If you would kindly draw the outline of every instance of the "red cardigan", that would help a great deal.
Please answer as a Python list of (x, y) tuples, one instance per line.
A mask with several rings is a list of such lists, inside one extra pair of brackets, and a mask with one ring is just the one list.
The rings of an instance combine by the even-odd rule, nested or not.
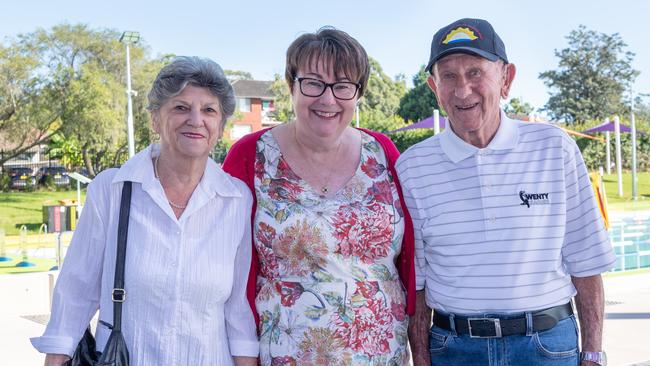
[[(415, 278), (414, 255), (414, 235), (413, 224), (405, 202), (394, 164), (399, 156), (399, 152), (392, 141), (386, 136), (380, 133), (364, 129), (360, 129), (375, 138), (381, 145), (386, 155), (389, 167), (397, 187), (404, 215), (405, 229), (401, 251), (396, 264), (402, 282), (407, 292), (406, 313), (413, 316), (415, 309)], [(245, 136), (236, 142), (229, 151), (222, 167), (224, 171), (246, 183), (253, 196), (253, 202), (251, 219), (252, 233), (254, 233), (254, 223), (257, 203), (254, 184), (255, 170), (256, 148), (257, 140), (269, 129), (264, 129)], [(247, 297), (257, 323), (259, 324), (259, 316), (255, 308), (256, 283), (259, 266), (259, 261), (254, 243), (252, 243), (253, 253), (247, 287)]]

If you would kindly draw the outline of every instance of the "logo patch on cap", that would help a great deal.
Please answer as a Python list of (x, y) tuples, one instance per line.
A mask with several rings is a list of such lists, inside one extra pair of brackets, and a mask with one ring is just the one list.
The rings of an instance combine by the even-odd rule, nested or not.
[(457, 27), (449, 32), (446, 36), (442, 42), (442, 44), (452, 44), (466, 42), (470, 42), (479, 38), (476, 35), (474, 30), (467, 27)]

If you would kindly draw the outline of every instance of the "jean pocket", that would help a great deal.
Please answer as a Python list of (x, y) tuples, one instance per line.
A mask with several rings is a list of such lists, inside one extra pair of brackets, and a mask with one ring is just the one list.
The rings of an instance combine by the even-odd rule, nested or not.
[(435, 354), (443, 352), (447, 349), (448, 343), (451, 337), (450, 332), (434, 325), (429, 332), (429, 349), (431, 354)]
[(578, 334), (576, 321), (574, 315), (558, 322), (556, 326), (548, 330), (535, 333), (533, 337), (537, 351), (543, 356), (547, 358), (556, 359), (575, 357), (578, 353)]

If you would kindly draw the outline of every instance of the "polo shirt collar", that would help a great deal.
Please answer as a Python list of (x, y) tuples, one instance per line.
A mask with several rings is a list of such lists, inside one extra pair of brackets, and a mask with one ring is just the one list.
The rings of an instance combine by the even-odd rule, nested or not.
[(466, 142), (456, 135), (454, 131), (450, 128), (446, 128), (440, 135), (440, 144), (443, 151), (452, 162), (456, 163), (476, 154), (480, 150), (508, 150), (513, 148), (517, 145), (518, 137), (518, 130), (516, 126), (516, 122), (507, 117), (503, 111), (501, 111), (501, 119), (498, 130), (493, 138), (488, 145), (484, 149), (480, 149)]

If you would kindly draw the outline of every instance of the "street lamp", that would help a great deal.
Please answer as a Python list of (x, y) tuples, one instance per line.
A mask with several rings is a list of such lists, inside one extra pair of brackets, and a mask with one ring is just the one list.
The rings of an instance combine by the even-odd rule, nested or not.
[(127, 105), (128, 109), (127, 122), (127, 132), (129, 155), (130, 158), (135, 154), (133, 121), (132, 100), (132, 96), (134, 93), (131, 87), (130, 60), (130, 54), (129, 45), (137, 43), (140, 38), (139, 32), (131, 31), (126, 31), (121, 34), (120, 41), (126, 45), (126, 61), (127, 83), (127, 87), (126, 91), (128, 100)]
[(632, 199), (636, 201), (638, 199), (637, 180), (637, 151), (636, 129), (634, 109), (634, 93), (631, 87), (630, 89), (631, 99), (630, 122), (631, 128), (630, 135), (631, 133), (632, 155)]

